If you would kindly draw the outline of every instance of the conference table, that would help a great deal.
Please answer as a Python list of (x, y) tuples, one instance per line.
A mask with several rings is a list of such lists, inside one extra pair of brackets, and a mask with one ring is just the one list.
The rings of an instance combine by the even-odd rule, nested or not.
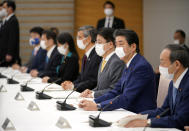
[[(136, 130), (137, 131), (141, 131), (145, 128), (125, 128), (117, 126), (116, 122), (120, 119), (126, 116), (136, 114), (122, 109), (120, 109), (113, 111), (105, 111), (101, 113), (100, 118), (113, 124), (109, 127), (91, 127), (89, 124), (89, 115), (97, 116), (99, 113), (99, 111), (85, 111), (78, 107), (78, 103), (82, 100), (87, 98), (81, 98), (79, 93), (75, 92), (67, 99), (67, 103), (72, 105), (78, 109), (71, 111), (63, 111), (57, 110), (57, 101), (64, 101), (66, 97), (71, 91), (67, 91), (63, 90), (61, 86), (53, 83), (49, 87), (49, 83), (42, 83), (42, 78), (32, 78), (29, 74), (25, 73), (21, 73), (20, 71), (10, 68), (0, 67), (0, 73), (7, 78), (0, 78), (0, 84), (1, 88), (0, 97), (0, 131), (8, 130), (25, 131), (49, 131), (72, 130), (98, 130), (115, 131), (113, 130), (120, 131), (125, 130), (132, 131)], [(46, 87), (47, 87), (44, 91), (44, 93), (52, 97), (52, 99), (40, 100), (36, 98), (36, 91), (42, 91)], [(177, 131), (177, 129), (157, 128), (146, 128), (145, 131), (162, 130), (168, 131), (169, 130)], [(29, 87), (35, 90), (33, 91), (29, 91), (25, 92), (21, 91), (21, 85), (25, 84)], [(19, 83), (13, 84), (8, 84), (7, 81), (8, 78), (13, 79)], [(7, 128), (4, 128), (6, 124)], [(88, 98), (86, 99), (93, 100)]]

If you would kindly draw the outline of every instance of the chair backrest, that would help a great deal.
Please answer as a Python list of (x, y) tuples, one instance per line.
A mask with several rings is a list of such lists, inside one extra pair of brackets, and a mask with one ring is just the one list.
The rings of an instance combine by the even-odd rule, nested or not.
[(167, 79), (161, 75), (160, 74), (159, 85), (158, 89), (157, 102), (157, 106), (160, 107), (161, 107), (164, 102), (165, 99), (167, 95), (168, 91), (169, 84), (171, 80)]

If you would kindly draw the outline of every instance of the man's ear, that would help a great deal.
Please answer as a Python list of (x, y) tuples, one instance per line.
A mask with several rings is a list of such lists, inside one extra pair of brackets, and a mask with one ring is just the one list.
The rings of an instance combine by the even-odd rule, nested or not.
[(179, 62), (181, 61), (176, 60), (175, 63), (176, 69), (181, 68), (179, 67), (183, 65)]
[(136, 51), (136, 44), (134, 42), (132, 45), (131, 43), (132, 51)]

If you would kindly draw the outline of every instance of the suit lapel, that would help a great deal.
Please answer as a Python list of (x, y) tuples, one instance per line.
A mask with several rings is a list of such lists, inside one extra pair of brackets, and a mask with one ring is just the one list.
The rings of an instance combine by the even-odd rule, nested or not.
[(186, 85), (185, 86), (186, 80), (187, 79), (189, 74), (189, 69), (181, 81), (180, 85), (179, 86), (178, 90), (175, 101), (175, 104), (173, 108), (173, 113), (175, 111), (176, 107), (179, 103), (182, 97), (183, 86), (184, 88)]

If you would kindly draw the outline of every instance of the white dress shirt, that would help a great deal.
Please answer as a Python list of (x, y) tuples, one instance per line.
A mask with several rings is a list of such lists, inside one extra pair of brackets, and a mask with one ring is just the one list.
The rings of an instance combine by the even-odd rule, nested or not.
[(178, 89), (181, 82), (183, 78), (188, 70), (188, 68), (185, 69), (185, 70), (179, 77), (176, 81), (176, 82), (173, 83), (174, 87)]
[(95, 45), (91, 47), (85, 54), (87, 57), (88, 58), (91, 52), (95, 47)]
[(54, 44), (47, 53), (48, 58), (50, 58), (51, 55), (53, 51), (56, 46)]
[(104, 27), (111, 28), (112, 28), (114, 19), (114, 16), (109, 16), (111, 17), (106, 16)]

